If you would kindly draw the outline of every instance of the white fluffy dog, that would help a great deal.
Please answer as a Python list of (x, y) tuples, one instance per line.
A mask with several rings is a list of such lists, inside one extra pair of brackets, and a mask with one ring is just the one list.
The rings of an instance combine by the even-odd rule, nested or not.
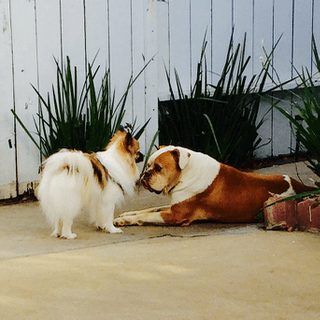
[(124, 130), (118, 130), (110, 141), (104, 151), (91, 154), (64, 149), (50, 156), (43, 164), (43, 169), (38, 190), (38, 197), (41, 207), (54, 230), (51, 236), (73, 239), (78, 236), (70, 230), (74, 219), (84, 207), (89, 212), (91, 220), (98, 228), (113, 233), (121, 233), (122, 229), (114, 227), (113, 222), (115, 205), (123, 199), (124, 193), (133, 195), (135, 184), (139, 177), (137, 162), (142, 161), (143, 157), (139, 150), (139, 142)]

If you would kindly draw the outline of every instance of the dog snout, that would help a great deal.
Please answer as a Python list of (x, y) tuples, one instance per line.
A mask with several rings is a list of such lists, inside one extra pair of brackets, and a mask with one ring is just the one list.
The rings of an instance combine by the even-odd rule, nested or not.
[(151, 170), (147, 170), (149, 171), (144, 171), (141, 176), (141, 180), (148, 180), (150, 178), (151, 174)]
[(151, 176), (151, 172), (149, 171), (145, 171), (141, 174), (140, 181), (142, 184), (142, 185), (146, 187), (148, 184), (148, 180), (149, 180)]
[(151, 177), (151, 171), (145, 171), (141, 176), (140, 181), (144, 188), (152, 192), (153, 192), (153, 191), (149, 185), (149, 181)]

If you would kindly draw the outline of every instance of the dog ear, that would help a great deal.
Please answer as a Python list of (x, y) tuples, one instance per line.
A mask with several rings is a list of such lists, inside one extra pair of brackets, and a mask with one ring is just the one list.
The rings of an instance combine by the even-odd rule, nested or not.
[(191, 154), (185, 150), (173, 149), (175, 150), (171, 151), (172, 154), (176, 160), (176, 161), (178, 165), (181, 170), (186, 166), (189, 161)]
[(133, 138), (131, 134), (127, 132), (126, 134), (125, 141), (125, 146), (127, 150), (131, 152), (132, 151), (131, 149), (133, 148), (131, 148), (133, 144)]

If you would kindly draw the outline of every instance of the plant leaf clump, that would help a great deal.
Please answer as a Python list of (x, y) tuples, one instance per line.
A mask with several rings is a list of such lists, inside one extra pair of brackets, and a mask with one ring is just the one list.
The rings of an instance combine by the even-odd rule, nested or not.
[[(93, 63), (88, 65), (88, 72), (82, 85), (79, 92), (77, 67), (71, 68), (70, 57), (67, 57), (65, 69), (61, 67), (56, 59), (56, 86), (52, 85), (51, 96), (48, 92), (46, 100), (34, 86), (32, 86), (39, 98), (39, 111), (34, 122), (36, 133), (39, 138), (40, 143), (38, 143), (31, 133), (26, 127), (15, 112), (11, 110), (18, 121), (40, 151), (42, 157), (46, 157), (54, 153), (63, 148), (81, 150), (87, 152), (93, 152), (104, 149), (113, 135), (121, 126), (125, 113), (125, 106), (129, 91), (134, 83), (150, 62), (150, 60), (135, 78), (131, 76), (127, 85), (125, 91), (117, 103), (115, 101), (115, 91), (111, 91), (110, 80), (110, 71), (105, 72), (99, 89), (96, 88), (96, 77), (99, 67), (93, 67)], [(150, 119), (140, 128), (131, 130), (137, 139), (141, 136)], [(135, 120), (133, 127), (137, 124)]]
[(258, 134), (258, 130), (262, 124), (264, 119), (258, 120), (261, 93), (273, 91), (281, 85), (276, 85), (269, 90), (265, 90), (266, 81), (269, 76), (269, 71), (272, 53), (268, 55), (260, 73), (248, 78), (246, 73), (251, 57), (246, 55), (246, 34), (242, 43), (234, 47), (233, 34), (230, 39), (225, 62), (219, 79), (216, 85), (208, 84), (207, 75), (207, 68), (205, 55), (206, 41), (203, 42), (200, 60), (197, 66), (196, 79), (189, 96), (183, 92), (182, 87), (177, 70), (175, 70), (175, 79), (177, 91), (176, 96), (167, 69), (166, 71), (171, 100), (159, 103), (160, 139), (160, 144), (173, 144), (183, 146), (206, 153), (220, 161), (231, 165), (238, 166), (251, 160), (255, 150), (261, 145), (261, 139)]
[[(293, 128), (293, 132), (296, 138), (306, 149), (305, 154), (307, 157), (309, 163), (309, 167), (320, 177), (320, 91), (313, 76), (307, 68), (303, 68), (301, 73), (297, 72), (301, 84), (297, 87), (301, 89), (303, 93), (299, 94), (292, 92), (292, 94), (299, 99), (292, 101), (295, 110), (300, 116), (303, 121), (299, 121), (294, 115), (287, 112), (279, 106), (275, 106), (280, 112), (288, 118)], [(312, 37), (312, 49), (315, 60), (315, 65), (319, 76), (320, 73), (320, 58), (314, 37)]]

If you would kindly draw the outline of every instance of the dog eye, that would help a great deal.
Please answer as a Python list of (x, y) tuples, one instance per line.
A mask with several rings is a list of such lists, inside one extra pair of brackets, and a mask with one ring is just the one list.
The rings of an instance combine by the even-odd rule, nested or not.
[(162, 167), (158, 164), (156, 164), (154, 165), (154, 169), (156, 172), (160, 172), (162, 169)]
[(144, 158), (143, 154), (139, 151), (136, 153), (135, 159), (136, 163), (142, 162)]

